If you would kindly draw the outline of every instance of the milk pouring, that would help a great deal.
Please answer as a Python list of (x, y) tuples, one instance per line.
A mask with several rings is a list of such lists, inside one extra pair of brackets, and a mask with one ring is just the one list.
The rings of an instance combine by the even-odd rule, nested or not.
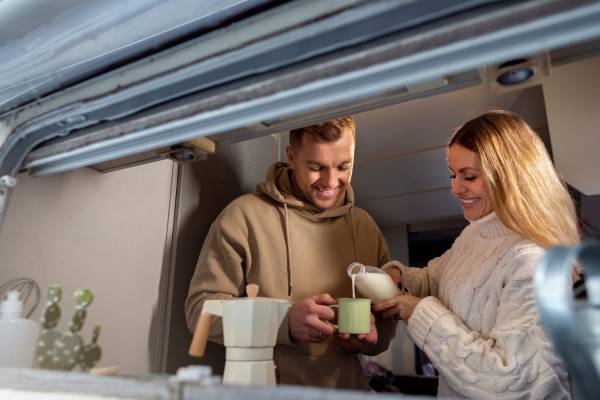
[(401, 290), (396, 286), (392, 278), (384, 271), (378, 268), (370, 266), (366, 266), (361, 263), (355, 262), (348, 267), (347, 272), (352, 281), (353, 297), (355, 297), (355, 286), (362, 296), (370, 299), (374, 302), (382, 301), (402, 294)]

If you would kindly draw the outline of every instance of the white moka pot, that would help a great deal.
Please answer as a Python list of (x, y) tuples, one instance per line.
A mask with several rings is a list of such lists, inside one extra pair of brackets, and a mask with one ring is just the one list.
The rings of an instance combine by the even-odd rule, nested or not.
[(189, 353), (194, 356), (201, 357), (204, 353), (212, 321), (215, 316), (222, 317), (224, 345), (226, 346), (226, 360), (223, 383), (248, 384), (275, 384), (275, 367), (273, 361), (273, 348), (276, 343), (279, 328), (286, 315), (291, 303), (285, 300), (256, 297), (248, 297), (239, 299), (225, 300), (208, 300), (204, 302), (200, 317), (196, 327)]

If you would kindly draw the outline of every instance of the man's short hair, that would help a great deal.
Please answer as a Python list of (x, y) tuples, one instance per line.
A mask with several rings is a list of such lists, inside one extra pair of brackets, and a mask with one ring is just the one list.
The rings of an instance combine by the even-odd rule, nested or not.
[(334, 142), (340, 139), (343, 133), (349, 130), (352, 134), (354, 140), (356, 127), (355, 122), (352, 116), (346, 116), (321, 123), (305, 127), (290, 130), (289, 141), (290, 146), (297, 148), (301, 143), (303, 134), (307, 134), (311, 135), (313, 139), (319, 142)]

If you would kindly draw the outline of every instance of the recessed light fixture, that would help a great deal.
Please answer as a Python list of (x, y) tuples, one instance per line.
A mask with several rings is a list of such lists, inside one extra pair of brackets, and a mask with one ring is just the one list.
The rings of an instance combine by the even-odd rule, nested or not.
[(530, 79), (534, 74), (533, 69), (526, 65), (523, 65), (528, 61), (524, 59), (516, 59), (504, 63), (498, 66), (498, 70), (505, 70), (499, 74), (496, 80), (498, 84), (507, 86), (516, 85), (523, 83)]
[(486, 83), (490, 85), (490, 89), (496, 93), (501, 93), (519, 90), (529, 87), (542, 84), (545, 77), (549, 76), (550, 70), (550, 57), (548, 52), (535, 54), (506, 61), (500, 64), (485, 66), (479, 69), (479, 73), (482, 83)]

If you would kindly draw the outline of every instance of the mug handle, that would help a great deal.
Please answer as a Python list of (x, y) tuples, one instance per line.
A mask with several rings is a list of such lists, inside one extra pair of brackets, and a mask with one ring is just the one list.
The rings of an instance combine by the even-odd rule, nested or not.
[[(338, 330), (338, 325), (332, 323), (327, 320), (322, 320), (325, 322), (329, 325)], [(338, 308), (339, 310), (339, 304), (332, 304), (334, 305), (329, 305), (330, 308)]]

